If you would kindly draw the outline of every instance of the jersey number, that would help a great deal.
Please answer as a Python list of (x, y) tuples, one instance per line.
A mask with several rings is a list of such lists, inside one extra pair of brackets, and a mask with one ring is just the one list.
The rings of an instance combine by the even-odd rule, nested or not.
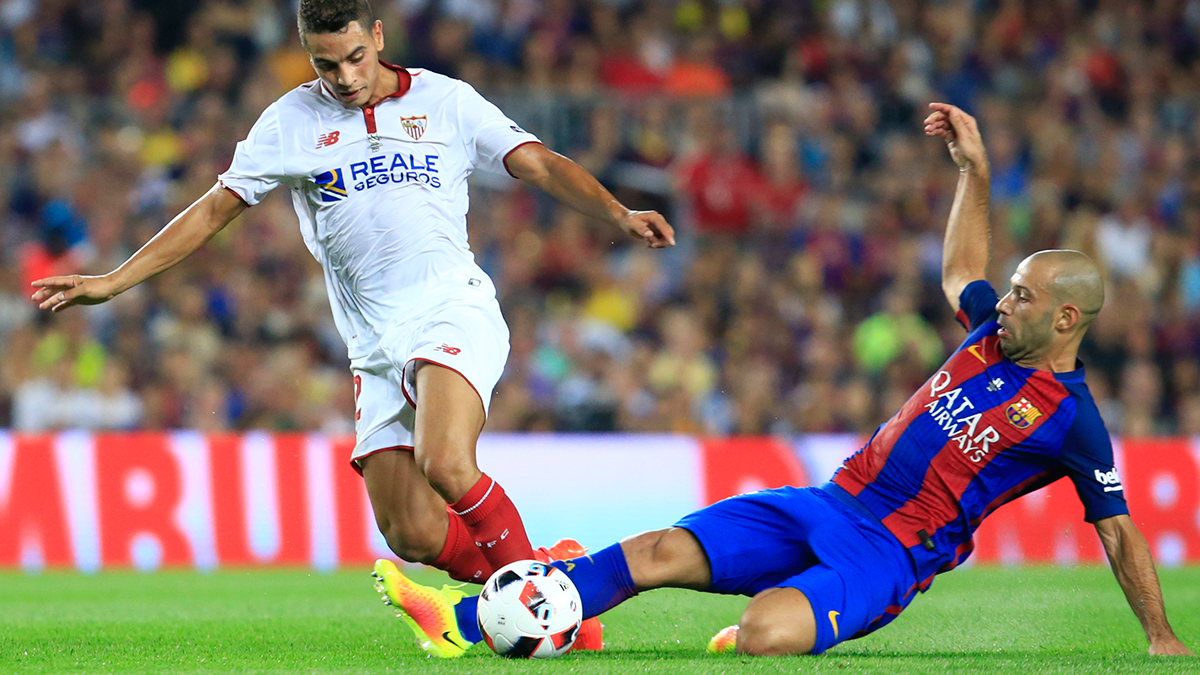
[(356, 374), (353, 379), (354, 381), (354, 398), (356, 406), (355, 417), (356, 422), (361, 419), (361, 408), (358, 408), (358, 402), (361, 394), (362, 386), (362, 380), (361, 375)]

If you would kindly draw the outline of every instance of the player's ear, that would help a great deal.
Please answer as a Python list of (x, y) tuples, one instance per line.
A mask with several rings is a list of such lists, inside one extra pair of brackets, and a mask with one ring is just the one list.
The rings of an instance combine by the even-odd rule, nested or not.
[(1055, 329), (1061, 332), (1067, 332), (1078, 326), (1082, 315), (1078, 307), (1068, 304), (1060, 306), (1058, 311), (1058, 315), (1055, 321)]
[(381, 20), (376, 19), (372, 26), (372, 36), (374, 40), (377, 51), (382, 51), (384, 47), (384, 38)]

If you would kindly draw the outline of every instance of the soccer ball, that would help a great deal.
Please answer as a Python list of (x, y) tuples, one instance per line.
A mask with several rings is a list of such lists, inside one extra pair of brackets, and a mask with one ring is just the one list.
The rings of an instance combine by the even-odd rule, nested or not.
[(479, 597), (477, 608), (478, 625), (485, 642), (498, 654), (510, 658), (554, 658), (566, 653), (573, 645), (582, 621), (582, 605), (579, 594), (570, 578), (561, 569), (536, 561), (526, 560), (509, 564), (496, 571), (489, 579)]

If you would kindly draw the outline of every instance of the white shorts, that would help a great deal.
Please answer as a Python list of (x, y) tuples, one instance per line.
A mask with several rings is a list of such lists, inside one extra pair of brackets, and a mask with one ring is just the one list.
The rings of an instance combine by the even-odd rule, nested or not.
[(487, 296), (454, 301), (432, 309), (385, 331), (378, 348), (369, 355), (351, 362), (351, 370), (354, 376), (356, 445), (350, 461), (357, 468), (359, 459), (376, 452), (398, 448), (411, 450), (417, 401), (416, 370), (425, 363), (435, 363), (458, 373), (474, 388), (482, 403), (486, 418), (494, 388), (503, 371), (509, 351), (509, 332), (495, 297)]

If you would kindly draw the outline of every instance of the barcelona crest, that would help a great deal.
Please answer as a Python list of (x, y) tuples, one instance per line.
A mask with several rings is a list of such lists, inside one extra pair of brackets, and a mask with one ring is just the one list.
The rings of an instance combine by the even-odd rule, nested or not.
[(1025, 429), (1032, 425), (1043, 413), (1030, 403), (1026, 398), (1022, 397), (1019, 401), (1008, 406), (1005, 413), (1006, 419), (1014, 426), (1019, 429)]
[(415, 141), (420, 140), (427, 127), (427, 116), (423, 116), (405, 117), (401, 117), (401, 125), (404, 131)]

